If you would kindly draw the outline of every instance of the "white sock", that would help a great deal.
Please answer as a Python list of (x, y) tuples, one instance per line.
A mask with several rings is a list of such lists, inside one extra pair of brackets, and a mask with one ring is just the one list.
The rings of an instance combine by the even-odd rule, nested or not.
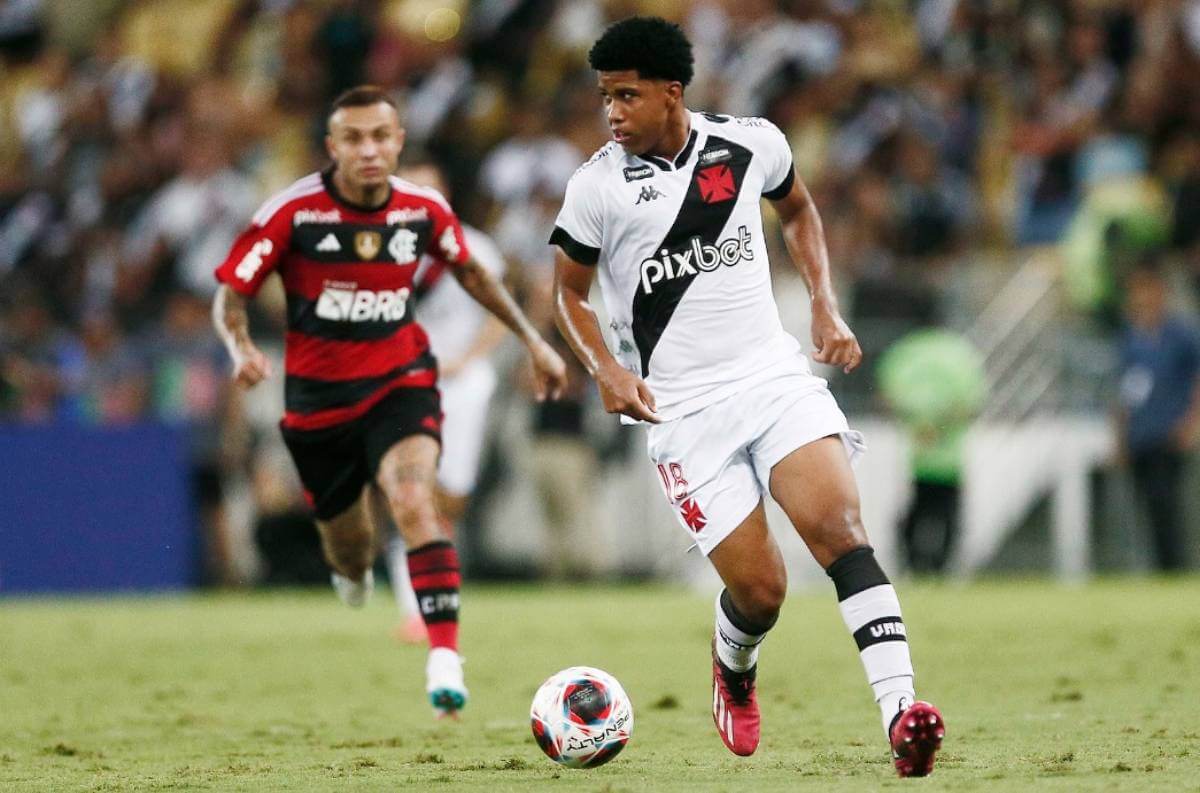
[(752, 668), (757, 662), (759, 647), (767, 633), (751, 634), (746, 632), (734, 625), (722, 604), (722, 600), (725, 590), (717, 595), (715, 607), (716, 616), (715, 645), (718, 658), (729, 669), (738, 672), (745, 672)]
[(892, 720), (901, 707), (907, 708), (915, 699), (913, 682), (914, 676), (905, 629), (896, 592), (875, 558), (873, 550), (867, 545), (852, 550), (833, 562), (826, 571), (835, 585), (843, 620), (855, 640), (866, 675), (880, 709), (883, 728), (886, 736)]
[(412, 586), (408, 568), (407, 550), (402, 538), (394, 534), (388, 541), (386, 547), (386, 554), (390, 580), (392, 589), (399, 611), (404, 618), (420, 613), (418, 603)]
[(914, 675), (899, 603), (894, 587), (889, 583), (874, 586), (853, 595), (838, 604), (846, 625), (858, 645), (863, 666), (877, 702), (880, 706), (883, 728), (886, 733), (896, 713), (915, 702)]

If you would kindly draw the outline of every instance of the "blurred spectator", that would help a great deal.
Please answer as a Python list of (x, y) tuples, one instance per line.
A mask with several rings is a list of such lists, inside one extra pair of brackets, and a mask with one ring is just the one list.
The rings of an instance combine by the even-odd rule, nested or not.
[(228, 145), (221, 129), (197, 124), (187, 131), (178, 175), (153, 194), (144, 210), (134, 219), (127, 232), (124, 254), (128, 278), (122, 301), (130, 311), (146, 301), (157, 302), (163, 288), (182, 287), (205, 297), (215, 290), (212, 262), (221, 260), (258, 203), (256, 192), (251, 182), (232, 167)]
[(951, 555), (958, 532), (963, 437), (984, 401), (986, 387), (982, 356), (963, 336), (943, 329), (928, 329), (911, 332), (888, 349), (879, 365), (879, 384), (885, 400), (908, 430), (912, 445), (913, 499), (900, 527), (908, 568), (915, 573), (942, 573)]
[(530, 201), (536, 188), (542, 188), (559, 197), (565, 190), (566, 182), (587, 156), (557, 134), (549, 126), (549, 107), (535, 106), (513, 108), (512, 136), (494, 149), (484, 161), (480, 171), (480, 186), (501, 213), (520, 213), (523, 206)]
[(966, 179), (941, 163), (934, 148), (918, 136), (909, 134), (902, 137), (898, 152), (899, 168), (893, 187), (895, 207), (892, 216), (896, 228), (895, 251), (902, 255), (921, 257), (941, 256), (957, 251), (965, 240), (975, 218), (974, 196)]
[(78, 421), (103, 425), (122, 425), (136, 422), (146, 415), (149, 398), (148, 364), (140, 350), (133, 344), (110, 313), (98, 311), (83, 318), (79, 342), (67, 349), (60, 362), (60, 371), (65, 388), (68, 414)]
[(42, 423), (66, 416), (60, 369), (72, 345), (71, 335), (55, 327), (54, 319), (36, 291), (26, 288), (15, 291), (0, 323), (0, 410), (18, 421), (28, 423)]
[(228, 363), (221, 345), (210, 332), (209, 305), (207, 300), (189, 292), (179, 291), (167, 296), (161, 331), (146, 339), (144, 345), (152, 365), (151, 400), (155, 416), (165, 423), (182, 427), (188, 433), (193, 498), (196, 505), (204, 548), (204, 581), (230, 583), (236, 579), (230, 557), (228, 522), (224, 501), (226, 470), (230, 463), (225, 452), (237, 448), (229, 443), (225, 422), (239, 420), (242, 413), (229, 403), (238, 393), (226, 388)]
[(1187, 456), (1200, 439), (1200, 336), (1194, 324), (1168, 310), (1166, 281), (1157, 261), (1148, 258), (1129, 274), (1126, 286), (1127, 325), (1120, 338), (1120, 378), (1119, 437), (1123, 457), (1130, 465), (1137, 494), (1150, 520), (1156, 568), (1165, 571), (1179, 571), (1187, 566), (1187, 547), (1182, 520), (1182, 479)]
[[(686, 92), (691, 108), (767, 116), (789, 136), (796, 166), (823, 212), (832, 260), (868, 361), (913, 327), (978, 309), (967, 275), (997, 252), (1007, 262), (1026, 257), (1019, 246), (1060, 242), (1066, 291), (1074, 309), (1119, 324), (1123, 276), (1146, 251), (1165, 246), (1200, 287), (1200, 0), (1139, 3), (933, 0), (873, 4), (851, 0), (605, 0), (421, 3), (402, 0), (15, 0), (0, 7), (0, 420), (136, 421), (151, 418), (212, 427), (231, 395), (201, 386), (206, 351), (189, 340), (188, 292), (205, 295), (212, 287), (210, 268), (260, 200), (324, 161), (322, 124), (327, 99), (345, 85), (366, 79), (386, 85), (404, 99), (408, 136), (445, 162), (464, 217), (492, 236), (535, 294), (551, 277), (545, 242), (569, 175), (608, 138), (586, 50), (608, 22), (631, 13), (659, 13), (684, 23), (696, 44), (696, 78)], [(549, 437), (587, 443), (567, 414), (541, 417)], [(846, 380), (848, 404), (872, 404), (869, 376)], [(247, 445), (223, 468), (235, 481), (249, 466)]]

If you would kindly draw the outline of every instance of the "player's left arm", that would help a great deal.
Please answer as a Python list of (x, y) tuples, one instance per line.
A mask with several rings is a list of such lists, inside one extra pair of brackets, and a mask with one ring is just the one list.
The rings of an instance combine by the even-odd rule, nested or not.
[(536, 395), (539, 401), (549, 398), (557, 399), (566, 387), (566, 366), (558, 353), (547, 343), (533, 326), (508, 291), (496, 277), (473, 258), (468, 257), (465, 263), (449, 268), (466, 292), (513, 332), (525, 344), (531, 356), (537, 388)]
[(789, 254), (808, 286), (812, 309), (812, 339), (815, 349), (813, 359), (819, 362), (841, 367), (847, 374), (862, 362), (862, 350), (854, 334), (841, 316), (832, 284), (829, 260), (821, 219), (811, 195), (800, 179), (793, 177), (791, 187), (783, 196), (772, 200), (779, 217), (784, 238)]

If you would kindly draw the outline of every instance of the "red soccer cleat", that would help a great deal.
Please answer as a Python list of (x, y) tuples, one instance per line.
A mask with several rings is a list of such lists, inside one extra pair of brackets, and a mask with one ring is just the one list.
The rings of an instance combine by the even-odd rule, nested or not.
[(756, 666), (745, 672), (735, 672), (724, 666), (717, 657), (714, 643), (713, 656), (713, 713), (714, 721), (722, 740), (729, 750), (740, 756), (748, 756), (754, 753), (759, 743), (760, 735), (760, 714), (755, 691)]
[(945, 733), (944, 722), (938, 709), (928, 702), (918, 701), (894, 717), (889, 731), (895, 766), (900, 777), (924, 777), (932, 772), (936, 753), (940, 749)]

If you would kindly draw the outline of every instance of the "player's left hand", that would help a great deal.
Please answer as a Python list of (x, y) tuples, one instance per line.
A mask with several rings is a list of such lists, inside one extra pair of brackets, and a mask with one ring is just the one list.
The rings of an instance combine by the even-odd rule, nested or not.
[(544, 340), (540, 339), (529, 347), (534, 378), (535, 396), (539, 403), (548, 399), (559, 399), (567, 385), (566, 364), (556, 351)]
[(815, 349), (813, 359), (818, 362), (841, 367), (845, 373), (851, 372), (861, 363), (863, 356), (861, 348), (855, 336), (836, 309), (818, 302), (813, 302), (812, 339)]

